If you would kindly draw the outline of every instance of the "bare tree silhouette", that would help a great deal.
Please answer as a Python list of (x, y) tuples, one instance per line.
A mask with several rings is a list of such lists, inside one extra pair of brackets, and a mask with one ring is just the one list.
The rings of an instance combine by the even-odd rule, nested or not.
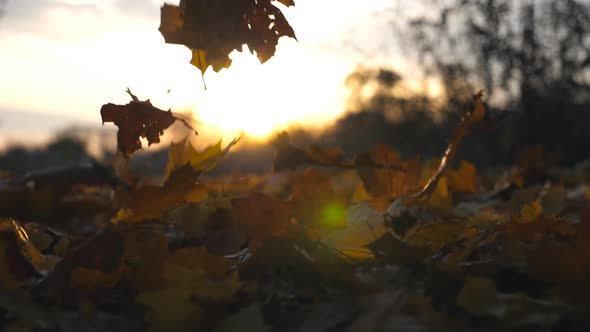
[(499, 107), (519, 110), (513, 122), (512, 143), (520, 145), (530, 145), (541, 144), (559, 151), (568, 160), (590, 157), (590, 131), (586, 130), (590, 123), (590, 0), (450, 0), (446, 1), (429, 1), (431, 10), (422, 16), (414, 18), (404, 30), (406, 41), (410, 42), (426, 71), (437, 74), (442, 78), (449, 103), (453, 103), (456, 96), (465, 99), (468, 94), (485, 87), (491, 103)]
[(557, 89), (567, 92), (567, 97), (590, 98), (587, 91), (590, 87), (590, 2), (585, 0), (539, 0), (529, 1), (491, 0), (457, 0), (448, 2), (439, 8), (438, 16), (434, 18), (418, 17), (410, 23), (411, 40), (417, 44), (423, 62), (429, 69), (447, 76), (459, 71), (474, 84), (485, 86), (487, 91), (503, 96), (503, 99), (528, 98), (529, 94)]

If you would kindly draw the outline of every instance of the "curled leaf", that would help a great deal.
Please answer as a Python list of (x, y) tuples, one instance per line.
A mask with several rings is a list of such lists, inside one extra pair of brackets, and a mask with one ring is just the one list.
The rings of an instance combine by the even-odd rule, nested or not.
[(437, 186), (438, 182), (445, 173), (446, 169), (458, 150), (460, 144), (464, 138), (468, 135), (469, 131), (473, 125), (481, 121), (485, 115), (485, 110), (482, 99), (483, 97), (483, 91), (479, 91), (474, 97), (474, 110), (462, 117), (461, 121), (458, 127), (455, 131), (454, 135), (447, 148), (440, 162), (437, 170), (424, 187), (418, 192), (411, 197), (418, 199), (424, 198), (428, 199)]

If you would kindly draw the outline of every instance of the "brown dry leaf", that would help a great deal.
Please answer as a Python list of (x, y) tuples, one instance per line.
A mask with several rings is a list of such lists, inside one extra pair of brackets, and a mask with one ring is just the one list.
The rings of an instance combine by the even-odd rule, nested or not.
[(357, 259), (367, 259), (373, 257), (372, 251), (368, 249), (368, 245), (379, 238), (389, 230), (385, 225), (383, 214), (371, 208), (368, 204), (363, 202), (355, 205), (346, 210), (346, 223), (345, 227), (333, 231), (322, 238), (323, 243), (332, 248), (336, 249), (350, 257)]
[[(360, 169), (359, 174), (364, 183), (368, 193), (374, 197), (384, 197), (393, 200), (405, 193), (404, 183), (405, 181), (405, 174), (401, 173), (398, 171), (385, 169), (381, 170), (367, 169)], [(384, 163), (399, 164), (401, 160), (397, 153), (396, 153), (387, 146), (383, 144), (377, 144), (369, 153), (370, 160), (376, 163)]]
[(221, 187), (223, 192), (227, 194), (236, 196), (245, 195), (263, 188), (268, 182), (270, 174), (263, 174), (263, 175), (243, 173), (235, 171), (230, 174), (221, 177), (217, 177), (215, 183), (211, 183), (211, 187), (217, 188)]
[(537, 145), (535, 146), (526, 148), (519, 151), (516, 164), (519, 166), (520, 170), (519, 174), (515, 176), (514, 182), (522, 186), (527, 185), (532, 182), (536, 182), (545, 177), (547, 162), (550, 158), (542, 145)]
[(164, 263), (168, 255), (168, 245), (164, 230), (150, 227), (130, 227), (123, 225), (111, 228), (111, 229), (90, 240), (68, 255), (63, 261), (56, 273), (52, 275), (53, 283), (61, 283), (60, 278), (66, 278), (67, 283), (64, 287), (76, 289), (84, 293), (96, 293), (101, 290), (111, 289), (123, 279), (129, 287), (140, 290), (157, 288), (162, 286), (163, 280)]
[(292, 203), (283, 201), (279, 199), (260, 193), (254, 193), (249, 196), (232, 200), (232, 215), (234, 220), (239, 226), (244, 228), (250, 239), (250, 249), (257, 249), (267, 238), (284, 236), (288, 234), (291, 226), (292, 208)]
[(276, 0), (286, 6), (294, 6), (295, 4), (294, 0)]
[[(161, 10), (161, 20), (160, 31), (167, 43), (182, 44), (190, 48), (193, 53), (191, 63), (204, 73), (209, 66), (213, 67), (214, 72), (231, 66), (231, 60), (228, 55), (235, 50), (242, 51), (242, 45), (246, 44), (251, 52), (256, 53), (259, 59), (263, 63), (273, 56), (279, 38), (285, 36), (296, 38), (293, 30), (283, 15), (280, 9), (272, 4), (270, 0), (218, 0), (214, 2), (201, 0), (181, 0), (179, 6), (164, 4)], [(281, 1), (286, 5), (293, 5), (293, 1)]]
[(100, 110), (103, 124), (106, 122), (113, 122), (119, 129), (117, 135), (118, 150), (127, 158), (135, 151), (142, 148), (140, 138), (142, 137), (148, 139), (148, 145), (160, 142), (160, 137), (168, 127), (178, 120), (185, 124), (189, 129), (194, 130), (189, 126), (187, 122), (174, 116), (171, 111), (164, 111), (153, 106), (149, 100), (141, 101), (128, 90), (127, 91), (132, 98), (131, 102), (125, 105), (118, 105), (109, 103), (102, 106)]
[(515, 236), (522, 241), (532, 241), (539, 240), (547, 236), (556, 235), (565, 238), (572, 238), (575, 234), (575, 229), (571, 223), (563, 219), (552, 217), (548, 217), (538, 214), (538, 207), (531, 207), (531, 213), (536, 214), (535, 218), (526, 222), (505, 222), (500, 225), (500, 230), (506, 231), (508, 235)]
[(456, 239), (467, 230), (471, 228), (469, 225), (463, 222), (448, 222), (446, 223), (430, 224), (419, 227), (413, 229), (405, 235), (404, 240), (411, 245), (418, 248), (428, 248), (434, 251), (439, 249), (455, 240)]
[(273, 162), (273, 168), (275, 172), (279, 172), (285, 170), (292, 169), (296, 169), (297, 166), (305, 164), (307, 162), (307, 158), (306, 154), (304, 150), (296, 147), (291, 144), (289, 136), (287, 132), (283, 131), (277, 135), (277, 137), (273, 140), (273, 144), (276, 150)]
[[(579, 224), (576, 228), (574, 241), (570, 240), (563, 242), (553, 242), (545, 243), (540, 247), (535, 248), (527, 253), (527, 261), (529, 265), (529, 270), (544, 279), (560, 283), (563, 287), (568, 288), (575, 294), (586, 294), (590, 291), (587, 281), (587, 276), (590, 275), (590, 210), (586, 209)], [(572, 234), (571, 225), (565, 226), (566, 221), (561, 221), (561, 227), (557, 228), (556, 234), (563, 236), (565, 234), (571, 239)]]
[(112, 221), (117, 222), (124, 221), (131, 222), (138, 222), (143, 220), (158, 219), (171, 210), (188, 201), (194, 201), (200, 197), (206, 197), (205, 192), (197, 182), (201, 170), (196, 170), (188, 165), (175, 169), (167, 179), (162, 187), (150, 185), (139, 188), (129, 192), (120, 191), (118, 194), (118, 200), (122, 202), (122, 207)]
[(205, 247), (191, 247), (187, 248), (179, 249), (171, 254), (166, 263), (168, 267), (173, 266), (179, 266), (193, 270), (200, 271), (212, 280), (219, 280), (226, 279), (230, 274), (231, 265), (224, 257), (210, 254)]
[(450, 170), (447, 175), (448, 181), (448, 185), (449, 189), (453, 192), (464, 193), (473, 193), (477, 191), (477, 172), (475, 166), (471, 163), (467, 161), (461, 161), (459, 168), (456, 170)]
[[(92, 283), (105, 287), (113, 284), (110, 278), (119, 280), (125, 247), (124, 238), (120, 231), (116, 230), (112, 227), (107, 227), (67, 252), (63, 259), (57, 263), (54, 270), (50, 273), (44, 281), (44, 284), (69, 295), (71, 289), (80, 286), (79, 291), (95, 293), (95, 291), (87, 287)], [(88, 280), (79, 280), (78, 277), (85, 278), (88, 276), (94, 276)], [(77, 274), (73, 276), (75, 269)]]
[(345, 157), (343, 151), (339, 148), (336, 147), (328, 148), (317, 145), (311, 145), (306, 151), (306, 156), (308, 160), (316, 164), (321, 165), (340, 165), (345, 163)]
[(344, 155), (343, 151), (339, 148), (335, 147), (330, 148), (317, 145), (311, 145), (305, 149), (296, 147), (291, 144), (288, 133), (283, 130), (276, 138), (273, 142), (276, 152), (273, 164), (275, 172), (289, 169), (293, 170), (302, 165), (312, 165), (339, 168), (340, 169), (352, 169), (369, 168), (393, 170), (402, 172), (406, 170), (406, 166), (397, 161), (393, 163), (385, 162), (386, 163), (379, 162), (368, 154), (362, 154), (358, 156), (353, 160), (347, 160)]
[(116, 272), (104, 272), (99, 270), (80, 267), (75, 267), (72, 271), (70, 277), (70, 286), (83, 291), (86, 293), (94, 293), (113, 288), (120, 280), (120, 275)]
[(154, 289), (162, 286), (165, 262), (168, 256), (168, 242), (163, 229), (143, 227), (137, 227), (128, 229), (121, 229), (125, 247), (122, 259), (122, 273), (129, 284), (136, 289)]
[[(400, 169), (376, 168), (359, 168), (358, 171), (360, 177), (365, 185), (365, 189), (375, 200), (382, 201), (384, 204), (377, 204), (379, 210), (385, 210), (391, 202), (417, 188), (419, 183), (420, 162), (418, 158), (411, 159), (406, 162), (402, 162), (400, 156), (384, 144), (378, 144), (365, 156), (357, 159), (357, 164), (376, 165), (397, 165), (406, 171), (400, 171)], [(365, 160), (363, 163), (359, 160)]]
[(307, 149), (303, 149), (296, 147), (291, 144), (288, 132), (284, 131), (279, 133), (273, 142), (276, 150), (273, 166), (276, 172), (289, 169), (295, 169), (299, 166), (307, 164), (337, 167), (348, 167), (345, 161), (344, 154), (340, 148), (328, 148), (315, 145), (310, 145)]
[(217, 303), (229, 301), (241, 286), (235, 272), (229, 272), (230, 266), (225, 258), (209, 254), (205, 248), (196, 247), (177, 250), (171, 254), (166, 261), (163, 270), (165, 283), (161, 289), (145, 291), (138, 295), (137, 302), (145, 305), (149, 308), (148, 319), (154, 329), (159, 328), (172, 329), (176, 331), (190, 331), (198, 329), (199, 324), (203, 318), (204, 308), (196, 303)]

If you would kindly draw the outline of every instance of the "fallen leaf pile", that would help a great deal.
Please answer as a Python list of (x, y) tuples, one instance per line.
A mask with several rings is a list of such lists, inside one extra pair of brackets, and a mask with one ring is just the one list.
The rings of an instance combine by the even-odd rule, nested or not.
[[(515, 167), (478, 169), (474, 161), (456, 160), (460, 141), (474, 138), (468, 134), (473, 123), (484, 121), (481, 93), (474, 98), (474, 111), (465, 115), (441, 160), (423, 160), (418, 156), (403, 156), (384, 144), (350, 159), (336, 147), (295, 147), (284, 133), (277, 138), (275, 172), (263, 175), (236, 174), (213, 176), (209, 173), (240, 139), (196, 149), (189, 138), (170, 145), (168, 163), (159, 183), (140, 181), (127, 182), (99, 164), (33, 173), (21, 179), (3, 175), (0, 190), (0, 325), (7, 331), (490, 331), (584, 331), (589, 329), (590, 291), (590, 171), (585, 163), (573, 168), (550, 168), (542, 163), (542, 146), (525, 150)], [(104, 106), (102, 119), (119, 125), (119, 150), (129, 156), (138, 149), (137, 137), (147, 137), (153, 144), (175, 117), (135, 99), (126, 107)]]

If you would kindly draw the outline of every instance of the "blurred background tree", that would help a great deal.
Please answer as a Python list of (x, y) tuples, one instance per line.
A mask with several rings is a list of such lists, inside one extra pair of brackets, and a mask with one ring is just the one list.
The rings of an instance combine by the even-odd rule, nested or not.
[[(423, 77), (437, 77), (442, 89), (440, 97), (435, 99), (426, 95), (411, 95), (400, 90), (404, 80), (394, 72), (383, 69), (360, 68), (348, 78), (351, 97), (351, 112), (333, 128), (332, 133), (351, 133), (353, 128), (363, 128), (365, 133), (378, 136), (407, 154), (416, 153), (430, 155), (444, 147), (444, 141), (469, 103), (470, 95), (484, 88), (491, 113), (491, 128), (483, 128), (461, 149), (463, 157), (481, 163), (512, 162), (522, 148), (539, 145), (556, 154), (557, 159), (566, 163), (578, 161), (590, 157), (590, 19), (590, 0), (532, 0), (528, 1), (494, 0), (423, 0), (423, 7), (429, 9), (401, 24), (398, 19), (392, 25), (407, 56), (419, 63)], [(357, 140), (351, 144), (363, 144)]]
[(417, 46), (415, 50), (426, 70), (439, 76), (444, 84), (445, 96), (451, 106), (457, 97), (464, 99), (465, 95), (485, 86), (491, 105), (503, 109), (516, 111), (510, 128), (512, 145), (520, 146), (541, 144), (550, 149), (560, 150), (565, 161), (572, 161), (588, 157), (590, 149), (590, 132), (587, 127), (590, 122), (590, 2), (586, 0), (542, 0), (522, 1), (500, 0), (455, 0), (436, 2), (438, 10), (427, 17), (418, 17), (411, 20), (407, 29), (407, 39)]
[[(349, 91), (347, 110), (340, 119), (320, 131), (311, 133), (305, 128), (291, 128), (289, 132), (293, 143), (301, 145), (316, 143), (342, 147), (348, 154), (365, 151), (378, 142), (388, 143), (405, 156), (421, 155), (425, 158), (440, 156), (461, 115), (470, 108), (470, 98), (477, 91), (485, 89), (491, 117), (486, 128), (480, 128), (463, 144), (458, 157), (480, 164), (513, 163), (522, 149), (542, 145), (545, 150), (556, 155), (555, 159), (567, 164), (590, 158), (590, 25), (590, 0), (418, 0), (424, 9), (412, 17), (383, 9), (379, 15), (390, 15), (397, 40), (391, 40), (391, 45), (399, 45), (409, 63), (418, 63), (414, 68), (421, 75), (439, 82), (440, 93), (435, 95), (409, 88), (408, 78), (388, 67), (359, 66), (346, 80)], [(268, 144), (251, 144), (244, 140), (216, 169), (222, 173), (239, 167), (247, 172), (267, 171), (271, 169), (272, 146)], [(166, 151), (155, 153), (144, 163), (162, 168), (165, 163)], [(23, 163), (23, 151), (16, 149), (12, 154), (19, 157), (15, 165)], [(7, 1), (0, 0), (0, 10)]]

